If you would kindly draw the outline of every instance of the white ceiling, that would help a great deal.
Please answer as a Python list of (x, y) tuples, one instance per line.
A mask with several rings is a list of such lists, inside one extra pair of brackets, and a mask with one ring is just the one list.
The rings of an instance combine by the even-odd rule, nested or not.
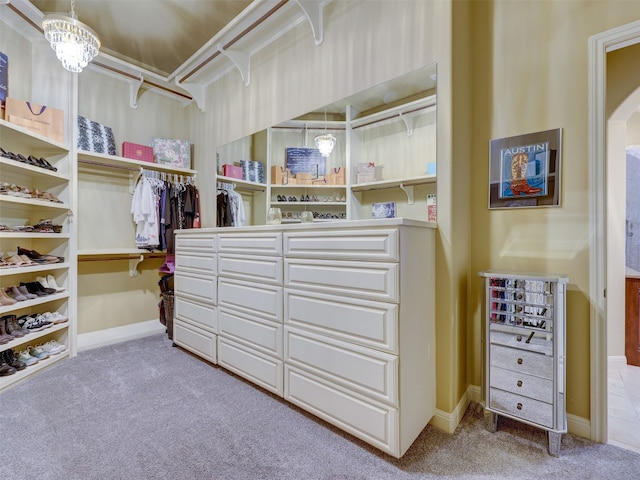
[[(102, 44), (101, 51), (126, 62), (167, 78), (222, 29), (251, 4), (253, 0), (75, 0), (75, 10), (79, 21), (91, 27), (98, 35)], [(68, 15), (71, 9), (71, 0), (31, 0), (32, 4), (43, 13), (59, 13)]]

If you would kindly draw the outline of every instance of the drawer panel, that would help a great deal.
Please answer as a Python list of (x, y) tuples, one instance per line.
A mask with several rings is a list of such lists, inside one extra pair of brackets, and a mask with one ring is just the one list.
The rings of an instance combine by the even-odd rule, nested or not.
[(175, 315), (177, 319), (194, 324), (207, 330), (218, 333), (216, 308), (210, 305), (203, 305), (181, 297), (175, 297), (174, 302)]
[(174, 276), (174, 286), (177, 297), (182, 297), (198, 301), (203, 303), (212, 305), (216, 304), (217, 300), (216, 277), (209, 277), (193, 275), (180, 272), (176, 272)]
[(255, 316), (251, 317), (225, 308), (220, 308), (219, 313), (219, 334), (250, 346), (259, 350), (267, 354), (275, 356), (282, 360), (283, 352), (283, 324), (272, 322)]
[(290, 287), (315, 290), (330, 293), (395, 302), (398, 302), (398, 264), (369, 262), (340, 262), (336, 261), (328, 262), (321, 260), (285, 259), (285, 285)]
[(369, 230), (332, 231), (294, 232), (284, 234), (284, 250), (286, 256), (292, 256), (310, 258), (329, 258), (349, 260), (364, 260), (399, 261), (399, 232), (395, 229), (367, 229)]
[(490, 365), (508, 369), (548, 379), (553, 381), (553, 357), (548, 356), (538, 353), (496, 345), (492, 345), (490, 351)]
[(174, 325), (173, 341), (178, 345), (213, 363), (217, 363), (217, 335), (186, 323), (176, 319)]
[[(502, 345), (542, 353), (551, 356), (553, 355), (553, 334), (530, 330), (525, 330), (521, 332), (516, 332), (496, 331), (491, 326), (490, 336), (490, 340), (492, 344)], [(532, 333), (534, 334), (529, 338)]]
[(175, 237), (175, 249), (177, 254), (185, 250), (196, 250), (203, 253), (208, 252), (212, 253), (216, 251), (216, 236), (213, 234), (186, 234), (188, 235), (177, 233)]
[(399, 417), (397, 409), (356, 395), (334, 384), (291, 366), (285, 364), (285, 399), (345, 431), (390, 454), (399, 457), (398, 425)]
[(396, 407), (398, 403), (397, 391), (398, 387), (398, 357), (371, 349), (313, 334), (306, 332), (302, 332), (286, 327), (285, 332), (285, 362), (342, 385), (346, 388), (391, 404)]
[(396, 354), (398, 353), (398, 306), (395, 304), (356, 299), (340, 296), (329, 295), (313, 292), (313, 293), (285, 288), (284, 313), (284, 322), (290, 326), (299, 327), (336, 338), (357, 344)]
[(283, 395), (283, 362), (277, 359), (259, 352), (248, 347), (223, 337), (219, 337), (218, 348), (218, 364), (246, 379), (282, 397)]
[(257, 315), (278, 323), (282, 323), (283, 302), (282, 297), (282, 287), (240, 281), (219, 277), (218, 284), (219, 306), (225, 307), (251, 315)]
[(266, 282), (276, 284), (282, 284), (283, 280), (283, 257), (264, 257), (245, 255), (219, 254), (218, 263), (218, 275), (242, 279), (257, 282)]
[(523, 396), (549, 403), (553, 403), (553, 381), (551, 380), (493, 366), (490, 366), (490, 386), (496, 388)]
[(498, 411), (550, 428), (555, 428), (553, 421), (553, 405), (519, 395), (503, 391), (495, 388), (490, 388), (490, 407)]
[(209, 276), (216, 276), (217, 272), (217, 263), (215, 254), (207, 255), (195, 252), (179, 252), (175, 258), (175, 267), (177, 271), (191, 272)]
[(218, 251), (222, 253), (235, 253), (253, 255), (282, 255), (282, 233), (278, 232), (269, 232), (249, 234), (245, 233), (224, 233), (219, 235), (218, 242)]

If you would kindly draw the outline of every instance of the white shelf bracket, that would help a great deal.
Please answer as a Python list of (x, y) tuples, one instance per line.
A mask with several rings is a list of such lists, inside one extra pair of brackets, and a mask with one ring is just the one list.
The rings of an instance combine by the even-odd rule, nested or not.
[(138, 182), (143, 174), (143, 167), (140, 167), (140, 171), (138, 172), (130, 172), (129, 177), (129, 193), (134, 194)]
[(204, 85), (197, 83), (180, 83), (176, 77), (175, 84), (189, 93), (201, 111), (201, 112), (205, 112), (205, 89)]
[(229, 58), (232, 62), (238, 69), (242, 78), (244, 85), (248, 86), (250, 82), (250, 56), (247, 52), (236, 50), (224, 50), (222, 44), (218, 44), (218, 49), (220, 53)]
[(404, 123), (406, 127), (407, 132), (407, 136), (412, 136), (414, 127), (414, 117), (407, 117), (402, 114), (402, 112), (399, 112), (399, 116), (400, 118)]
[(144, 260), (144, 255), (141, 254), (140, 256), (129, 260), (129, 275), (130, 277), (134, 277), (138, 276), (139, 273), (137, 268), (140, 263)]
[(141, 86), (144, 82), (144, 78), (141, 73), (139, 79), (130, 81), (130, 107), (136, 109), (138, 108), (138, 100), (140, 93)]
[(412, 186), (406, 186), (402, 183), (401, 182), (400, 187), (406, 194), (408, 199), (408, 204), (413, 206), (414, 202), (414, 187)]
[(325, 0), (295, 0), (303, 11), (310, 24), (314, 38), (316, 46), (321, 44), (323, 42), (324, 18), (324, 7), (330, 2)]

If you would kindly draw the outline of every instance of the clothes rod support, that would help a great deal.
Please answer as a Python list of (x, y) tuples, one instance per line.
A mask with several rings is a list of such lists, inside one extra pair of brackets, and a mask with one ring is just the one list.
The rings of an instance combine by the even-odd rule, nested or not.
[(310, 24), (316, 47), (317, 46), (323, 43), (323, 39), (324, 7), (329, 3), (328, 1), (306, 0), (295, 0), (303, 11)]
[(141, 73), (139, 79), (130, 81), (130, 107), (136, 109), (138, 108), (138, 100), (140, 93), (140, 89), (144, 82), (144, 78)]
[(413, 206), (414, 202), (414, 187), (412, 186), (406, 186), (402, 183), (400, 183), (400, 188), (406, 193), (408, 200), (408, 204)]
[(414, 118), (412, 117), (407, 117), (400, 112), (399, 111), (399, 116), (400, 118), (404, 123), (406, 127), (407, 132), (407, 136), (412, 136), (413, 132), (414, 122)]
[(221, 42), (218, 46), (220, 53), (229, 58), (232, 62), (238, 69), (242, 78), (244, 85), (248, 86), (250, 82), (250, 56), (247, 52), (236, 50), (225, 50)]

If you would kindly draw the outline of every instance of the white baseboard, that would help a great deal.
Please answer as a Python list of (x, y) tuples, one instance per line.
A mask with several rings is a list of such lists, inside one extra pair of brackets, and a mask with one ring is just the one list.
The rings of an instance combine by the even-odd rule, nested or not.
[(161, 324), (158, 319), (135, 323), (119, 327), (116, 327), (78, 335), (77, 342), (78, 351), (81, 351), (108, 345), (165, 332), (167, 328)]
[(608, 366), (614, 367), (625, 366), (626, 366), (627, 362), (626, 356), (622, 355), (623, 356), (608, 356), (607, 358), (608, 362)]
[(477, 386), (469, 385), (463, 396), (456, 406), (453, 412), (449, 413), (436, 409), (436, 413), (430, 422), (430, 424), (448, 433), (453, 433), (464, 415), (471, 401), (481, 403), (481, 389)]
[[(480, 386), (469, 385), (465, 393), (457, 405), (453, 412), (449, 413), (436, 409), (436, 413), (430, 422), (430, 424), (448, 433), (453, 433), (464, 415), (471, 401), (484, 404), (482, 397)], [(591, 429), (590, 420), (585, 418), (570, 414), (567, 414), (567, 421), (568, 431), (572, 434), (589, 439), (591, 435)]]

